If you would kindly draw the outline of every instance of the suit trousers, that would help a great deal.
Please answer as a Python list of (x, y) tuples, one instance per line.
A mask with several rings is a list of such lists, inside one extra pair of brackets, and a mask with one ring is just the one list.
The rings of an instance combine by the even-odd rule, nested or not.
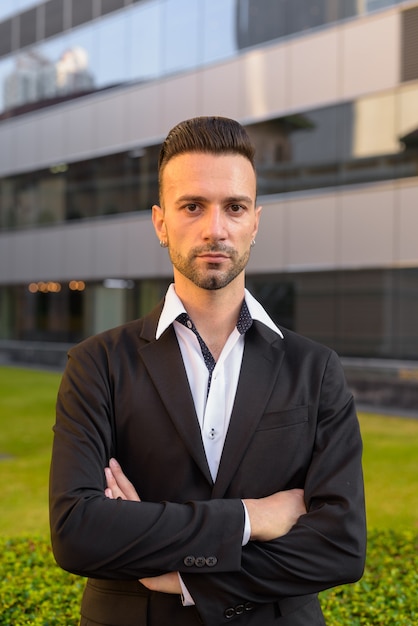
[[(205, 625), (195, 607), (183, 607), (180, 596), (148, 591), (135, 581), (108, 581), (89, 579), (83, 596), (80, 626), (201, 626)], [(209, 624), (204, 626), (221, 626), (229, 623), (240, 626), (326, 626), (317, 596), (305, 596), (306, 602), (301, 605), (300, 598), (282, 599), (273, 603), (258, 605), (251, 611), (239, 614), (231, 618), (224, 617), (218, 624)]]

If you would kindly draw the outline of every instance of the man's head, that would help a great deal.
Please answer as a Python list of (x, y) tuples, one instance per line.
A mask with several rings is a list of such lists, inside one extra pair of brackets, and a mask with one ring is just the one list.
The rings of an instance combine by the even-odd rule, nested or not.
[(232, 282), (244, 286), (244, 270), (250, 255), (250, 249), (257, 232), (261, 207), (256, 207), (256, 175), (254, 167), (254, 149), (243, 126), (233, 120), (216, 117), (200, 117), (183, 122), (172, 129), (162, 147), (159, 164), (160, 188), (160, 206), (153, 205), (153, 223), (161, 245), (167, 247), (174, 269), (176, 288), (179, 294), (182, 287), (192, 284), (206, 290), (217, 290), (226, 287)]
[(160, 191), (162, 186), (162, 173), (167, 163), (175, 156), (186, 153), (197, 152), (217, 155), (230, 154), (240, 155), (248, 159), (255, 171), (254, 158), (255, 150), (245, 129), (236, 121), (229, 118), (214, 116), (192, 118), (179, 123), (168, 133), (160, 151), (158, 166)]

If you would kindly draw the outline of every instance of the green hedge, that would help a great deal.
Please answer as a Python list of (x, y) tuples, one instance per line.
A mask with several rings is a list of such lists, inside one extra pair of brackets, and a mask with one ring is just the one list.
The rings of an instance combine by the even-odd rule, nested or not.
[[(418, 533), (411, 531), (372, 531), (369, 535), (368, 555), (365, 575), (358, 583), (329, 590), (321, 594), (321, 600), (327, 623), (331, 626), (412, 626), (418, 624)], [(64, 572), (55, 564), (48, 541), (43, 538), (0, 538), (0, 626), (76, 626), (78, 622), (79, 604), (84, 583), (83, 579)]]

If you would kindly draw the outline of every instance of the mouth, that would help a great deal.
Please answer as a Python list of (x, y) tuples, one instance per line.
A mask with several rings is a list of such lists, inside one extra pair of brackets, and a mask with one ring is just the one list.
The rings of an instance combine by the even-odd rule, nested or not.
[(230, 258), (226, 255), (221, 253), (205, 253), (198, 255), (198, 258), (204, 261), (211, 263), (219, 263), (229, 259)]

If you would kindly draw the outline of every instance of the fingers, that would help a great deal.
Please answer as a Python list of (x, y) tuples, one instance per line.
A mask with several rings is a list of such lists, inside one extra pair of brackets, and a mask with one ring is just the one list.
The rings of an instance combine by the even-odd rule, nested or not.
[(159, 576), (148, 578), (143, 578), (138, 580), (147, 588), (152, 591), (156, 591), (164, 593), (175, 594), (180, 595), (182, 591), (179, 579), (177, 572), (171, 572)]
[(105, 496), (110, 499), (114, 499), (121, 498), (125, 500), (128, 499), (121, 489), (120, 489), (112, 472), (108, 466), (105, 470), (105, 474), (107, 486), (105, 490)]
[(105, 496), (111, 499), (120, 498), (124, 500), (141, 501), (134, 487), (124, 474), (121, 467), (117, 461), (112, 458), (109, 463), (109, 467), (105, 468), (105, 474), (107, 486), (105, 490)]

